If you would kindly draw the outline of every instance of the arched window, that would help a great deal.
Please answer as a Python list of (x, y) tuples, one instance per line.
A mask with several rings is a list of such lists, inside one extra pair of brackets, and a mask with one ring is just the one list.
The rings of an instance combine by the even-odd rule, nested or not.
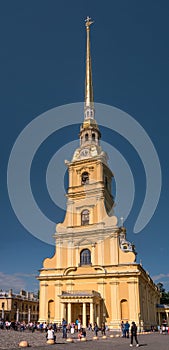
[(92, 141), (95, 141), (95, 133), (92, 133)]
[(88, 172), (83, 172), (81, 176), (81, 184), (88, 184), (89, 182), (89, 176)]
[(85, 249), (81, 251), (80, 256), (80, 265), (87, 265), (91, 264), (91, 253), (89, 249)]
[(88, 225), (89, 223), (89, 210), (86, 209), (82, 211), (81, 216), (81, 225)]
[(120, 303), (121, 307), (121, 319), (124, 320), (124, 321), (129, 319), (129, 315), (128, 302), (126, 299), (122, 299)]
[(88, 134), (89, 133), (85, 134), (85, 141), (88, 141)]
[(48, 303), (48, 318), (50, 322), (54, 320), (54, 315), (55, 305), (54, 300), (49, 300)]

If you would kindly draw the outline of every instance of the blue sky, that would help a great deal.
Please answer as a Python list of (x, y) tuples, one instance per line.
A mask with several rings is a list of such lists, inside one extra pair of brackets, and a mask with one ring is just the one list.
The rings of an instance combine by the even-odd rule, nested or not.
[[(145, 172), (137, 153), (129, 143), (116, 132), (112, 132), (105, 127), (101, 127), (103, 141), (118, 149), (130, 166), (135, 182), (135, 196), (133, 206), (125, 223), (128, 240), (134, 241), (138, 254), (137, 261), (142, 261), (143, 266), (157, 282), (161, 281), (169, 291), (169, 263), (168, 254), (169, 200), (168, 181), (169, 175), (168, 158), (169, 140), (168, 136), (169, 112), (168, 96), (169, 90), (169, 52), (168, 39), (169, 29), (168, 25), (169, 7), (168, 1), (146, 0), (140, 1), (128, 0), (83, 1), (71, 0), (54, 1), (32, 0), (25, 2), (18, 0), (14, 2), (6, 0), (0, 3), (0, 31), (1, 35), (0, 66), (0, 75), (1, 155), (0, 187), (1, 191), (0, 252), (0, 288), (7, 289), (13, 287), (14, 291), (23, 288), (34, 291), (38, 289), (38, 283), (35, 278), (44, 258), (53, 256), (54, 246), (41, 241), (24, 228), (15, 214), (9, 199), (7, 184), (7, 173), (8, 163), (12, 148), (16, 140), (25, 127), (43, 113), (59, 106), (84, 101), (85, 57), (85, 31), (84, 20), (88, 14), (95, 20), (91, 34), (92, 44), (92, 65), (95, 102), (113, 106), (129, 114), (142, 126), (149, 136), (158, 154), (162, 172), (162, 189), (159, 203), (153, 216), (145, 228), (140, 233), (136, 234), (132, 231), (144, 199), (146, 189)], [(56, 223), (64, 219), (64, 211), (56, 206), (49, 195), (45, 180), (47, 166), (55, 152), (69, 142), (76, 140), (83, 117), (79, 114), (79, 125), (61, 129), (49, 136), (39, 147), (32, 162), (30, 178), (31, 187), (37, 203), (45, 216)], [(66, 189), (66, 175), (62, 178)], [(116, 174), (116, 163), (111, 170)], [(19, 199), (23, 184), (17, 193)], [(26, 205), (23, 200), (23, 211)], [(34, 220), (30, 214), (30, 221)], [(54, 234), (54, 230), (47, 234)]]

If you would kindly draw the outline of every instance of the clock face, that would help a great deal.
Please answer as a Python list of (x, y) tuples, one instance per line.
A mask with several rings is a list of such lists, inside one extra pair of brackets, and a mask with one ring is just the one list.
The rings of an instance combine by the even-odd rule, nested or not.
[(83, 157), (87, 157), (89, 154), (89, 150), (87, 149), (82, 149), (80, 153), (80, 156)]

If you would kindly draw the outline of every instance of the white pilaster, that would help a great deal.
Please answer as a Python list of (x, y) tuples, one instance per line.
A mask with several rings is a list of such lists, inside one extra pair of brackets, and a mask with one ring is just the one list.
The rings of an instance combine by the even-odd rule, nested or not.
[(16, 317), (16, 321), (19, 322), (19, 308), (17, 308)]
[(28, 323), (30, 323), (31, 317), (31, 310), (29, 306), (28, 313)]
[(116, 280), (112, 280), (114, 281), (110, 282), (111, 288), (111, 312), (112, 318), (111, 323), (116, 329), (119, 328), (119, 325), (121, 321), (120, 307), (119, 294), (119, 282)]
[(68, 320), (67, 321), (69, 325), (72, 321), (71, 318), (71, 303), (68, 303)]
[(83, 313), (82, 322), (84, 327), (86, 327), (86, 303), (83, 303)]
[(92, 324), (92, 328), (94, 325), (94, 311), (93, 302), (91, 302), (90, 305), (90, 323)]

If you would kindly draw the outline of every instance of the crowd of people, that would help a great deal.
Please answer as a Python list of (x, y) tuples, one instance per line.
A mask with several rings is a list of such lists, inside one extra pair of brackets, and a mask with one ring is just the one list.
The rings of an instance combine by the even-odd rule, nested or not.
[[(52, 339), (56, 342), (56, 333), (58, 332), (62, 332), (62, 337), (66, 339), (68, 332), (72, 334), (77, 333), (77, 338), (80, 339), (83, 337), (86, 337), (86, 330), (83, 326), (80, 319), (76, 319), (75, 322), (74, 322), (67, 324), (67, 321), (63, 318), (61, 324), (41, 322), (29, 322), (29, 323), (13, 321), (0, 321), (0, 329), (8, 331), (12, 330), (16, 331), (20, 331), (23, 332), (27, 330), (32, 332), (32, 334), (36, 330), (42, 333), (44, 332), (46, 334), (46, 338), (47, 340)], [(95, 322), (93, 326), (89, 321), (88, 327), (88, 331), (92, 330), (96, 336), (97, 336), (99, 329), (100, 331), (101, 329), (101, 334), (105, 335), (106, 327), (104, 322), (101, 326), (100, 330), (99, 328), (96, 322)]]
[(0, 329), (6, 330), (9, 331), (9, 330), (20, 331), (24, 332), (26, 330), (32, 330), (30, 331), (34, 332), (36, 328), (37, 330), (41, 330), (41, 331), (46, 329), (47, 325), (46, 323), (42, 324), (42, 323), (35, 322), (31, 322), (27, 323), (23, 321), (24, 322), (10, 321), (4, 321), (0, 320)]
[[(41, 322), (30, 322), (26, 324), (25, 322), (9, 321), (0, 321), (0, 328), (7, 331), (11, 330), (23, 332), (27, 330), (31, 331), (32, 333), (36, 330), (46, 334), (46, 340), (52, 339), (56, 341), (56, 332), (62, 332), (62, 337), (66, 339), (68, 332), (72, 334), (77, 333), (77, 337), (79, 340), (84, 337), (86, 337), (86, 329), (82, 324), (80, 319), (78, 317), (74, 322), (67, 324), (67, 321), (63, 318), (61, 324)], [(133, 341), (135, 339), (136, 347), (140, 347), (139, 346), (137, 335), (137, 324), (133, 321), (130, 326), (128, 321), (124, 322), (122, 320), (121, 325), (121, 337), (126, 338), (130, 338), (130, 346), (133, 347)], [(93, 326), (89, 321), (87, 329), (90, 331), (93, 331), (95, 336), (97, 337), (99, 331), (103, 337), (108, 329), (104, 321), (101, 325), (102, 326), (98, 326), (97, 322), (94, 322)], [(159, 333), (165, 334), (169, 334), (169, 328), (165, 322), (158, 329)]]

